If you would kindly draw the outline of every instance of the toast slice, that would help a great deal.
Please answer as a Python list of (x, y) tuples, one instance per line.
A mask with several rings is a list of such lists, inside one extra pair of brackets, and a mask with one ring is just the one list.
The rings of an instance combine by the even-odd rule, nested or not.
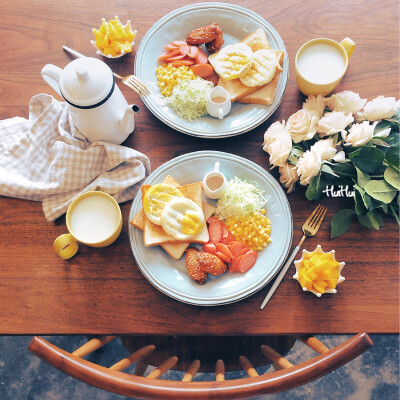
[[(143, 212), (144, 225), (143, 234), (144, 245), (147, 247), (159, 245), (167, 243), (183, 243), (179, 241), (165, 233), (162, 227), (151, 222)], [(177, 187), (185, 197), (193, 201), (203, 210), (202, 199), (202, 183), (200, 182)], [(205, 223), (202, 230), (195, 238), (190, 241), (193, 243), (206, 243), (209, 239), (208, 231)], [(142, 185), (141, 189), (142, 193), (142, 201), (143, 203), (143, 198), (150, 185)]]
[[(232, 102), (238, 101), (244, 97), (258, 91), (263, 88), (269, 85), (283, 71), (278, 68), (271, 82), (262, 86), (249, 87), (243, 84), (240, 79), (228, 80), (219, 77), (218, 86), (222, 86), (229, 92)], [(238, 43), (245, 43), (251, 48), (253, 52), (263, 49), (271, 49), (267, 36), (263, 29), (259, 28), (254, 32), (243, 39)], [(264, 94), (260, 92), (252, 101), (245, 100), (246, 103), (254, 102), (254, 100), (259, 101), (257, 104), (269, 104), (271, 96), (274, 96), (276, 86), (271, 85)], [(280, 51), (275, 51), (276, 57), (279, 65), (282, 63), (284, 52)], [(214, 67), (216, 57), (218, 53), (214, 53), (208, 58), (211, 65)], [(262, 96), (267, 96), (266, 99)]]
[(248, 45), (252, 50), (254, 52), (255, 52), (262, 49), (271, 49), (270, 42), (269, 44), (268, 38), (265, 32), (262, 28), (258, 28), (257, 30), (249, 35), (243, 39), (239, 41), (239, 43), (243, 43)]
[(279, 80), (280, 75), (283, 70), (281, 66), (279, 65), (276, 70), (274, 77), (271, 82), (267, 84), (263, 87), (252, 93), (242, 97), (236, 101), (239, 103), (270, 105), (273, 103), (275, 97), (276, 87)]
[[(189, 246), (191, 242), (183, 242), (179, 243), (171, 243), (161, 244), (161, 247), (173, 258), (177, 260), (181, 258), (186, 250)], [(138, 213), (130, 222), (134, 226), (141, 230), (145, 229), (144, 228), (144, 212), (142, 208)], [(213, 215), (215, 211), (214, 207), (207, 203), (203, 202), (203, 209), (205, 220), (206, 220)]]

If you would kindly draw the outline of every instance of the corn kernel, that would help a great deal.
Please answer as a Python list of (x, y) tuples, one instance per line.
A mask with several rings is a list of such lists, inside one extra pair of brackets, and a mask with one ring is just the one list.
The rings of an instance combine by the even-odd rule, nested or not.
[(190, 68), (186, 66), (182, 66), (178, 68), (174, 67), (170, 64), (163, 64), (156, 68), (156, 74), (158, 82), (160, 89), (160, 93), (164, 96), (170, 96), (176, 84), (184, 80), (189, 80), (196, 79), (196, 77)]

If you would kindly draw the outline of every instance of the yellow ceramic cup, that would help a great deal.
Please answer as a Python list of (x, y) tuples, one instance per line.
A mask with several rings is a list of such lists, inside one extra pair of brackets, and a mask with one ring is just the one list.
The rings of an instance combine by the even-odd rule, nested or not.
[(93, 247), (105, 247), (113, 243), (119, 236), (122, 229), (122, 214), (118, 202), (111, 196), (106, 193), (99, 191), (89, 191), (77, 196), (71, 203), (66, 214), (66, 223), (69, 233), (61, 235), (54, 241), (53, 246), (57, 254), (64, 259), (68, 259), (74, 256), (78, 249), (78, 242)]
[[(355, 49), (356, 45), (350, 38), (346, 38), (339, 43), (331, 39), (325, 38), (317, 38), (307, 42), (302, 46), (301, 46), (296, 55), (295, 62), (295, 67), (296, 79), (299, 90), (306, 96), (315, 95), (320, 95), (325, 96), (332, 92), (337, 87), (347, 70), (349, 60)], [(330, 45), (339, 51), (343, 59), (344, 63), (343, 70), (339, 77), (333, 80), (329, 80), (323, 83), (317, 83), (305, 78), (299, 67), (299, 61), (306, 49), (310, 49), (313, 46), (323, 44)]]

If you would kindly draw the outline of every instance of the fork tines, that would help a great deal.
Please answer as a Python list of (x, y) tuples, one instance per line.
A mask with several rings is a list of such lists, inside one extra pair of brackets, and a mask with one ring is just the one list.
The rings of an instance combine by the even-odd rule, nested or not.
[(150, 93), (149, 89), (142, 83), (140, 79), (135, 76), (130, 76), (129, 79), (125, 80), (124, 83), (135, 91), (141, 96), (143, 97), (149, 95)]
[(318, 224), (320, 225), (327, 211), (326, 207), (322, 206), (319, 204), (307, 220), (306, 223), (307, 224), (313, 228), (316, 228), (317, 223)]

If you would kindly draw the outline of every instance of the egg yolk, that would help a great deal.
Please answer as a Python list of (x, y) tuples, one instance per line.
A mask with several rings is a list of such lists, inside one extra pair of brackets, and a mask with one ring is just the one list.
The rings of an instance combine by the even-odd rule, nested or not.
[(180, 222), (182, 228), (182, 232), (187, 235), (193, 236), (199, 234), (202, 229), (202, 225), (200, 219), (197, 215), (193, 214), (186, 213), (180, 220), (179, 222)]

